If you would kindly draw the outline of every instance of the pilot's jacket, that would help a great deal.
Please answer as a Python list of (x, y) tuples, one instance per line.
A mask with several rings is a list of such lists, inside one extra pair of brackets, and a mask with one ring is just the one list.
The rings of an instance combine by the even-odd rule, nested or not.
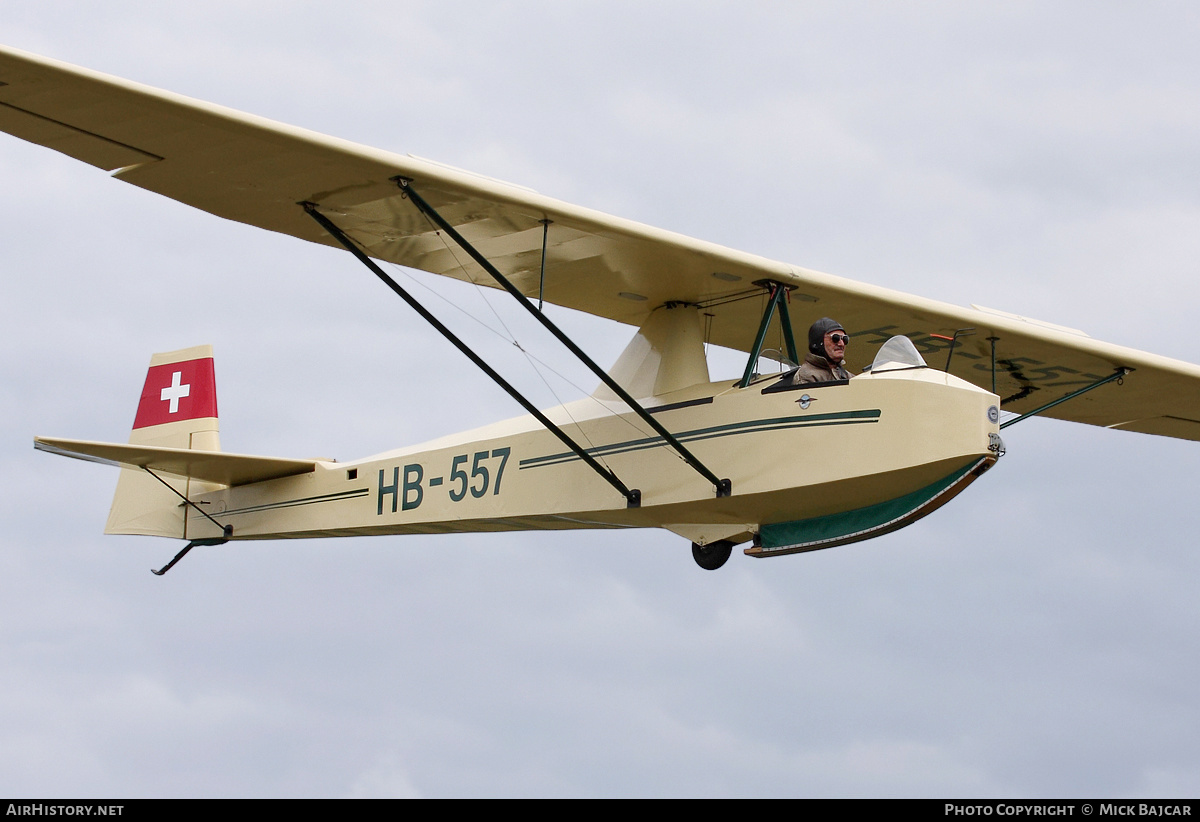
[(832, 365), (826, 357), (815, 355), (808, 352), (803, 363), (793, 372), (792, 383), (797, 384), (825, 382), (848, 379), (854, 375), (841, 364)]

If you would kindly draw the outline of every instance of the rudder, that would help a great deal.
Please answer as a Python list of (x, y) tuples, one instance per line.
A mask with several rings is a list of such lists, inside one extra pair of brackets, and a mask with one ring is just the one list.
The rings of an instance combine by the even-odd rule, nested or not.
[[(220, 451), (217, 404), (212, 349), (209, 344), (152, 356), (129, 440), (130, 444), (214, 451)], [(144, 470), (122, 468), (105, 529), (107, 534), (133, 534), (187, 538), (185, 510), (181, 498), (162, 484), (167, 483), (180, 494), (190, 497), (221, 487), (211, 483), (162, 475), (161, 482)]]

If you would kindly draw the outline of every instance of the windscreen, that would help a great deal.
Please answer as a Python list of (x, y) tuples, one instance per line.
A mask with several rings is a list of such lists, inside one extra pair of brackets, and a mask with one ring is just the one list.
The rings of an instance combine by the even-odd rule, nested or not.
[(923, 368), (927, 365), (911, 340), (907, 336), (898, 335), (891, 338), (882, 345), (871, 366), (870, 373), (877, 373), (916, 368)]

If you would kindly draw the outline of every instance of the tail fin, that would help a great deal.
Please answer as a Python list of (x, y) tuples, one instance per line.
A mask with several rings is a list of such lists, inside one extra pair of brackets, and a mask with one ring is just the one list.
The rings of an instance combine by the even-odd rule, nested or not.
[[(131, 444), (213, 451), (220, 451), (214, 366), (211, 345), (152, 355), (129, 441)], [(189, 497), (222, 487), (197, 480), (163, 476), (161, 481), (143, 470), (122, 468), (105, 530), (109, 534), (134, 534), (187, 538), (185, 510), (179, 497), (162, 484), (167, 483), (179, 493)]]

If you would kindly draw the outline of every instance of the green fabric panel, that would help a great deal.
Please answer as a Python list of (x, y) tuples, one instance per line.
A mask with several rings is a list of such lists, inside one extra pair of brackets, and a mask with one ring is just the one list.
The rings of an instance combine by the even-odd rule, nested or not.
[(973, 462), (965, 467), (919, 490), (892, 500), (851, 511), (803, 520), (762, 526), (760, 534), (762, 548), (772, 549), (837, 539), (857, 532), (875, 528), (904, 516), (922, 507), (944, 490), (951, 486), (976, 466)]

